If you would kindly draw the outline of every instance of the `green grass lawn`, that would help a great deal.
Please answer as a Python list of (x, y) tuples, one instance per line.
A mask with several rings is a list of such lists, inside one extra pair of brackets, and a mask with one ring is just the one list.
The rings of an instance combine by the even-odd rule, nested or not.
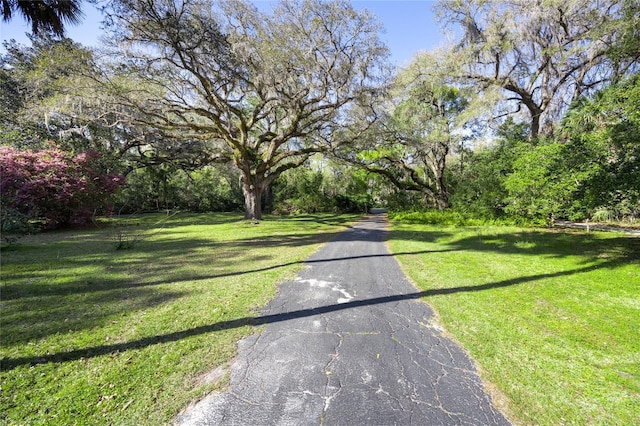
[[(235, 354), (237, 340), (252, 332), (251, 319), (259, 308), (275, 295), (277, 284), (293, 276), (303, 266), (301, 262), (356, 217), (323, 215), (271, 218), (257, 225), (241, 221), (239, 216), (220, 214), (194, 215), (179, 214), (168, 218), (155, 214), (126, 219), (98, 229), (51, 232), (24, 238), (17, 244), (3, 248), (0, 293), (1, 370), (0, 424), (84, 424), (155, 425), (169, 423), (182, 407), (226, 383), (224, 379), (210, 383), (205, 379), (207, 372), (228, 362)], [(115, 250), (117, 241), (133, 242), (133, 247), (126, 250)]]
[(442, 324), (469, 352), (478, 363), (484, 376), (507, 399), (499, 402), (507, 407), (513, 420), (519, 424), (546, 425), (623, 425), (640, 424), (640, 239), (621, 234), (490, 226), (443, 226), (393, 221), (389, 244), (406, 272), (423, 292), (424, 300), (434, 307)]

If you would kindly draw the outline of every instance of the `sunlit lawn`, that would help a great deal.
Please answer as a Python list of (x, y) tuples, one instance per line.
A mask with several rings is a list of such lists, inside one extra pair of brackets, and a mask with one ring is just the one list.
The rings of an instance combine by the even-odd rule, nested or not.
[[(303, 266), (301, 262), (355, 217), (323, 215), (268, 219), (257, 225), (241, 221), (239, 216), (222, 214), (196, 215), (179, 214), (168, 218), (156, 214), (122, 220), (109, 227), (46, 233), (21, 239), (19, 243), (2, 251), (1, 320), (1, 369), (0, 424), (108, 424), (155, 425), (169, 423), (182, 407), (211, 390), (225, 385), (225, 379), (208, 383), (204, 378), (210, 370), (229, 361), (235, 354), (237, 341), (252, 331), (251, 318), (275, 293), (277, 284), (292, 276)], [(134, 242), (131, 249), (116, 250), (116, 240)]]
[[(275, 293), (277, 283), (294, 276), (302, 261), (354, 217), (310, 216), (266, 220), (255, 226), (234, 215), (178, 215), (167, 219), (157, 215), (119, 221), (117, 226), (40, 234), (2, 251), (0, 424), (167, 424), (184, 405), (225, 384), (225, 380), (206, 383), (206, 373), (234, 357), (237, 339), (252, 332), (251, 319)], [(523, 424), (640, 424), (640, 239), (613, 234), (539, 230), (483, 226), (463, 227), (394, 223), (389, 244), (412, 279), (424, 290), (424, 299), (436, 309), (445, 328), (457, 338), (480, 364), (483, 376), (497, 387), (513, 419)], [(133, 249), (115, 250), (116, 241), (135, 238)]]
[(623, 425), (640, 424), (640, 239), (619, 234), (527, 229), (484, 226), (462, 227), (412, 224), (393, 222), (389, 246), (414, 282), (423, 290), (424, 298), (438, 313), (442, 324), (466, 348), (481, 367), (484, 376), (505, 396), (499, 403), (507, 407), (516, 423), (539, 425)]

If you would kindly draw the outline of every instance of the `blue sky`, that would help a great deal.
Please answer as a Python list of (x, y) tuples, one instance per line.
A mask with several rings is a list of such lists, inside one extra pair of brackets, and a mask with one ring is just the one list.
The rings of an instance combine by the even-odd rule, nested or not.
[[(422, 50), (430, 50), (442, 44), (444, 39), (435, 20), (432, 8), (436, 1), (431, 0), (393, 1), (387, 0), (357, 0), (352, 2), (356, 8), (366, 8), (375, 14), (382, 22), (386, 32), (380, 35), (390, 49), (392, 62), (398, 66), (406, 65), (416, 53)], [(85, 17), (81, 24), (67, 27), (67, 36), (84, 45), (93, 46), (98, 44), (98, 39), (101, 33), (100, 27), (101, 15), (91, 4), (84, 3), (83, 10)], [(30, 26), (17, 15), (8, 23), (0, 21), (0, 35), (2, 40), (15, 39), (22, 44), (28, 44), (28, 40), (24, 34), (30, 30)], [(269, 3), (264, 0), (255, 3)]]
[(412, 59), (415, 54), (422, 50), (431, 50), (444, 43), (444, 37), (440, 31), (439, 25), (435, 20), (435, 16), (432, 9), (436, 1), (398, 1), (381, 0), (377, 1), (353, 1), (354, 6), (366, 8), (375, 14), (383, 22), (386, 32), (380, 36), (390, 48), (393, 62), (398, 66), (402, 66)]

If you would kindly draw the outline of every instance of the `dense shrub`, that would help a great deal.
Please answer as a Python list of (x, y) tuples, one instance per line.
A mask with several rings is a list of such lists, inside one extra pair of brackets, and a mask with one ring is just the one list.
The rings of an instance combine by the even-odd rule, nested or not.
[(123, 177), (112, 173), (105, 173), (100, 166), (100, 155), (94, 151), (81, 153), (75, 156), (52, 145), (45, 150), (20, 150), (10, 147), (0, 147), (0, 192), (3, 211), (13, 211), (11, 218), (21, 217), (23, 223), (25, 216), (31, 223), (40, 221), (45, 228), (50, 229), (66, 225), (87, 223), (95, 213), (103, 213), (109, 209), (109, 197), (123, 184)]
[(236, 211), (241, 209), (243, 205), (243, 200), (237, 177), (225, 170), (208, 166), (201, 169), (189, 172), (173, 167), (169, 163), (151, 167), (136, 169), (127, 176), (127, 184), (117, 196), (117, 207), (121, 213), (133, 213), (143, 211), (154, 211), (168, 209), (186, 210), (196, 212), (209, 212)]
[(332, 170), (331, 173), (301, 167), (287, 172), (280, 176), (273, 186), (273, 201), (272, 212), (278, 214), (331, 212), (338, 213), (364, 213), (374, 204), (372, 198), (369, 194), (367, 184), (361, 176), (351, 170)]
[(523, 154), (527, 153), (531, 148), (531, 144), (527, 139), (527, 123), (518, 124), (509, 118), (499, 131), (495, 144), (487, 147), (479, 147), (467, 154), (466, 162), (460, 171), (450, 169), (449, 178), (451, 207), (456, 211), (487, 219), (493, 219), (504, 218), (506, 214), (505, 209), (509, 193), (505, 187), (505, 180), (514, 170), (514, 163)]
[(23, 235), (33, 234), (38, 232), (37, 224), (30, 220), (29, 217), (11, 208), (6, 208), (5, 206), (1, 206), (0, 213), (0, 233), (4, 242), (10, 244), (17, 242)]
[(572, 104), (555, 135), (549, 138), (530, 139), (522, 130), (522, 126), (507, 120), (494, 144), (483, 149), (479, 148), (470, 153), (463, 172), (451, 173), (452, 207), (456, 210), (486, 218), (522, 217), (530, 220), (551, 222), (555, 219), (584, 220), (612, 220), (633, 221), (640, 217), (640, 117), (638, 106), (640, 99), (640, 76), (636, 75), (608, 87), (591, 97), (581, 98)]

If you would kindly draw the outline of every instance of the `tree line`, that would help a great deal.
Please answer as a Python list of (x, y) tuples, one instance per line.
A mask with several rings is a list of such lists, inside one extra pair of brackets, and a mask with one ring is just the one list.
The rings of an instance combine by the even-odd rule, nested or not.
[(2, 231), (33, 223), (54, 227), (85, 221), (92, 215), (178, 208), (199, 211), (243, 210), (246, 218), (261, 219), (263, 212), (364, 211), (375, 204), (397, 209), (451, 209), (487, 217), (516, 216), (536, 220), (637, 217), (640, 212), (639, 105), (640, 7), (632, 0), (565, 1), (439, 1), (435, 7), (440, 20), (460, 37), (448, 46), (418, 54), (407, 67), (398, 71), (389, 65), (387, 48), (379, 37), (381, 27), (375, 16), (344, 1), (280, 1), (269, 13), (244, 0), (113, 0), (104, 7), (106, 38), (102, 47), (90, 50), (43, 25), (31, 37), (31, 47), (7, 41), (0, 71), (2, 112), (0, 116)]

